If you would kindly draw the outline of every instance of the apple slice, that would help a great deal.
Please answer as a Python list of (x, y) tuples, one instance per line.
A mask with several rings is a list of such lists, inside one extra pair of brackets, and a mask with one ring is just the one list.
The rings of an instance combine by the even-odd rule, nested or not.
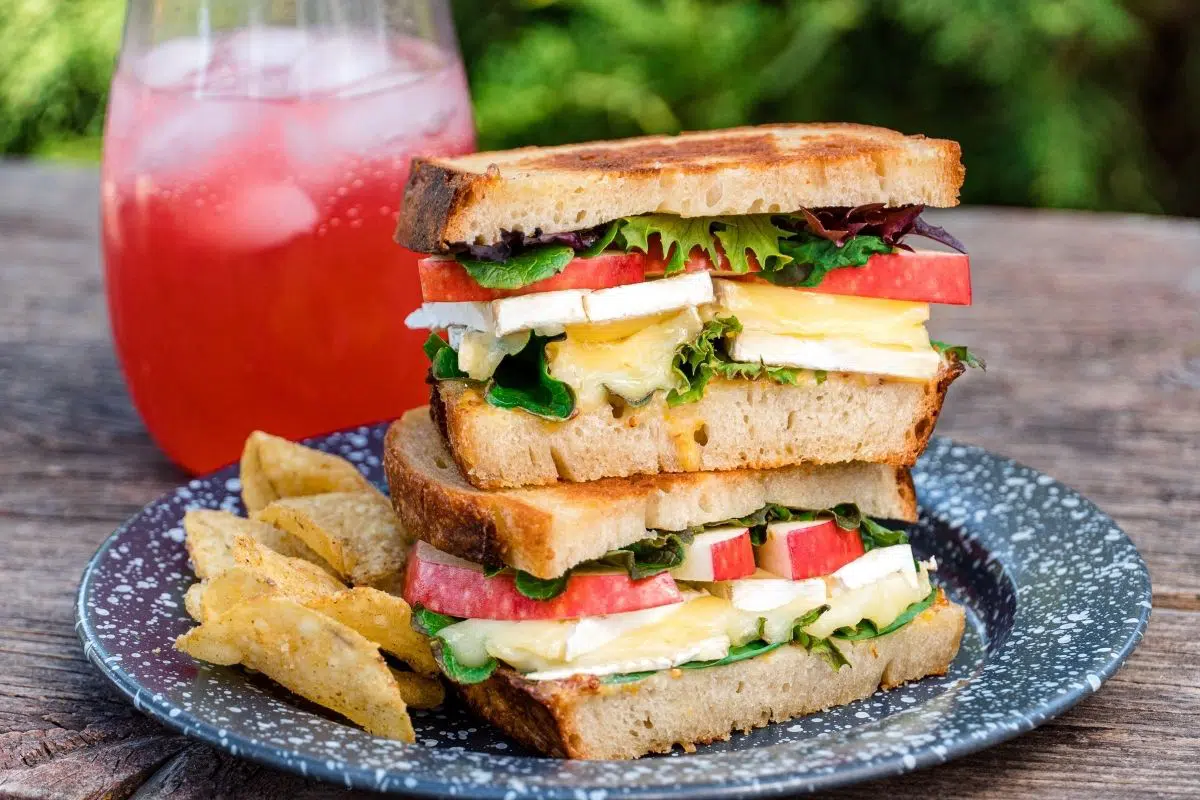
[(444, 302), (489, 301), (508, 297), (569, 289), (585, 289), (596, 290), (643, 282), (645, 278), (643, 255), (634, 253), (607, 252), (592, 258), (575, 258), (559, 274), (514, 290), (497, 290), (481, 287), (455, 259), (439, 256), (422, 259), (417, 263), (423, 302)]
[(843, 530), (831, 519), (802, 522), (778, 522), (768, 524), (765, 543), (758, 547), (756, 553), (759, 566), (771, 573), (793, 580), (800, 580), (828, 575), (865, 553), (858, 530)]
[(461, 618), (506, 620), (535, 620), (572, 619), (633, 611), (681, 602), (682, 596), (671, 575), (666, 572), (638, 581), (631, 579), (626, 572), (617, 570), (574, 573), (568, 580), (565, 591), (550, 600), (537, 600), (526, 597), (517, 590), (511, 573), (486, 577), (481, 566), (440, 551), (425, 542), (418, 542), (410, 553), (403, 594), (405, 600), (412, 605), (420, 605), (438, 613)]
[(732, 580), (750, 575), (756, 570), (753, 550), (748, 529), (741, 527), (726, 527), (706, 531), (695, 536), (690, 544), (685, 547), (685, 559), (681, 565), (671, 570), (671, 574), (678, 580), (711, 582)]

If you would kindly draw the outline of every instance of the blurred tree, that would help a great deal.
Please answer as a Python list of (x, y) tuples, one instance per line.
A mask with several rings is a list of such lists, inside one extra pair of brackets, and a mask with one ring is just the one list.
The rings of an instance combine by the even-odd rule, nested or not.
[[(474, 96), (481, 148), (494, 148), (776, 121), (850, 119), (961, 140), (969, 172), (965, 201), (1200, 214), (1200, 4), (1190, 0), (640, 0), (456, 0), (455, 16)], [(116, 0), (0, 0), (0, 153), (62, 152), (64, 139), (96, 137), (123, 4)]]

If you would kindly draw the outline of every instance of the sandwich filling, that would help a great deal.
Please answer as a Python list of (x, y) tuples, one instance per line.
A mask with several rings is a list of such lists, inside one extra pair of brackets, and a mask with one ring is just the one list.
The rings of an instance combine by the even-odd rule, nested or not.
[(928, 578), (936, 563), (916, 561), (906, 536), (862, 516), (852, 504), (808, 512), (771, 505), (747, 517), (688, 531), (660, 532), (595, 562), (586, 563), (551, 581), (508, 570), (490, 571), (419, 542), (411, 556), (405, 582), (405, 597), (414, 607), (414, 624), (433, 639), (437, 661), (448, 678), (460, 683), (480, 683), (503, 664), (531, 680), (556, 680), (586, 673), (610, 682), (639, 680), (665, 668), (697, 669), (759, 656), (783, 646), (800, 646), (826, 660), (835, 670), (848, 663), (838, 643), (888, 635), (905, 626), (939, 599)]
[[(419, 265), (424, 304), (407, 318), (408, 327), (434, 330), (426, 344), (433, 380), (478, 383), (490, 404), (560, 420), (607, 403), (640, 405), (660, 393), (671, 406), (700, 400), (710, 379), (765, 380), (785, 384), (823, 382), (829, 372), (854, 373), (880, 380), (926, 381), (936, 376), (946, 358), (981, 365), (968, 351), (930, 340), (925, 327), (931, 303), (970, 304), (969, 261), (956, 239), (920, 219), (921, 206), (867, 207), (713, 218), (684, 218), (654, 214), (622, 219), (589, 231), (531, 236), (512, 234), (497, 244), (452, 246), (452, 255), (424, 259)], [(910, 235), (927, 236), (957, 248), (960, 252), (915, 251), (901, 240)]]

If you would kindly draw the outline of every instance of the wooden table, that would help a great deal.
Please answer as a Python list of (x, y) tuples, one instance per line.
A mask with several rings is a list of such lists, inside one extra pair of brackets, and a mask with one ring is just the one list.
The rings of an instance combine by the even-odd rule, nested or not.
[[(933, 327), (939, 339), (970, 344), (988, 357), (989, 373), (971, 373), (953, 387), (938, 432), (1009, 455), (1075, 486), (1115, 517), (1136, 542), (1152, 568), (1154, 614), (1144, 642), (1116, 677), (1069, 713), (1016, 740), (935, 769), (846, 790), (845, 796), (911, 798), (1200, 794), (1200, 222), (1144, 217), (968, 208), (938, 216), (972, 248), (977, 304), (969, 309), (936, 309)], [(116, 694), (85, 660), (73, 628), (73, 598), (84, 562), (119, 522), (184, 478), (152, 445), (128, 399), (111, 347), (102, 293), (95, 170), (0, 163), (0, 797), (324, 797), (332, 789), (227, 756), (149, 722)]]

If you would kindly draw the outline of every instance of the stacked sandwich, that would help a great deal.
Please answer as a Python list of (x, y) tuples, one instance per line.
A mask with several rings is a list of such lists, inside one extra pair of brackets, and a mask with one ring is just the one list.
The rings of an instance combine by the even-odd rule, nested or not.
[[(936, 563), (915, 556), (900, 523), (916, 521), (917, 509), (908, 469), (926, 446), (948, 386), (974, 358), (965, 350), (929, 340), (929, 303), (970, 304), (969, 262), (957, 240), (921, 217), (924, 206), (954, 206), (964, 173), (957, 143), (853, 125), (790, 125), (418, 160), (407, 188), (397, 241), (430, 256), (419, 263), (423, 302), (409, 326), (429, 329), (431, 407), (406, 413), (389, 431), (384, 459), (395, 509), (418, 543), (408, 561), (404, 592), (419, 628), (432, 637), (439, 664), (472, 708), (521, 742), (551, 756), (621, 759), (729, 737), (730, 733), (836, 705), (947, 669), (958, 649), (965, 615), (930, 582)], [(937, 240), (951, 249), (914, 250), (915, 237)]]

